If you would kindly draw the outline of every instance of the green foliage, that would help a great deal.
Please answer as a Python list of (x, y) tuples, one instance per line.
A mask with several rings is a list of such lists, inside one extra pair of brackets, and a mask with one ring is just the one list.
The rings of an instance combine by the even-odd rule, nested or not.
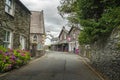
[(8, 50), (2, 46), (0, 46), (0, 50), (4, 51), (5, 52)]
[[(106, 11), (102, 13), (100, 18), (97, 18), (97, 21), (95, 18), (94, 20), (92, 19), (93, 20), (87, 19), (81, 19), (81, 24), (84, 28), (84, 34), (90, 35), (89, 36), (89, 40), (91, 43), (97, 41), (97, 40), (101, 40), (107, 37), (108, 35), (109, 37), (109, 35), (114, 28), (120, 25), (120, 14), (119, 16), (120, 12), (120, 7), (116, 7), (114, 8), (110, 8), (106, 9)], [(79, 37), (79, 42), (82, 43), (80, 39), (82, 39), (80, 38)], [(84, 36), (83, 38), (86, 39)], [(80, 36), (82, 36), (81, 33)]]
[[(75, 13), (78, 12), (79, 12), (78, 7), (78, 2), (77, 4), (76, 0), (62, 0), (60, 1), (61, 5), (59, 7), (58, 5), (58, 10), (60, 15), (64, 18), (65, 18), (68, 19), (69, 23), (70, 23), (74, 24), (72, 23), (77, 24), (79, 23), (79, 18), (78, 20), (79, 16)], [(67, 17), (67, 18), (66, 17), (66, 16), (63, 15), (68, 14)]]
[(88, 43), (89, 45), (90, 41), (89, 36), (83, 31), (79, 34), (82, 36), (79, 36), (79, 41), (81, 44)]
[(0, 72), (4, 72), (12, 69), (15, 68), (19, 67), (27, 63), (30, 59), (30, 53), (28, 51), (22, 50), (16, 49), (18, 50), (6, 49), (4, 47), (0, 46)]
[[(67, 1), (63, 0), (62, 1), (59, 11), (60, 12), (64, 13), (63, 15), (67, 13), (68, 14), (70, 14), (67, 19), (71, 22), (73, 22), (75, 24), (79, 24), (83, 27), (83, 31), (80, 33), (79, 38), (79, 43), (82, 44), (94, 43), (96, 41), (101, 40), (108, 37), (113, 29), (120, 25), (120, 1), (118, 0), (111, 0), (113, 1), (105, 0), (71, 0)], [(68, 7), (63, 7), (66, 6)], [(69, 8), (69, 12), (68, 10)]]

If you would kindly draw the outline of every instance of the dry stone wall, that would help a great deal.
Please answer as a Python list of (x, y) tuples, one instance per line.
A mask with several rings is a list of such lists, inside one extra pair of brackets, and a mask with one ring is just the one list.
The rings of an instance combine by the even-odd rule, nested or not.
[(12, 31), (13, 35), (13, 48), (19, 48), (20, 44), (20, 35), (23, 35), (25, 37), (26, 41), (26, 49), (29, 49), (29, 43), (30, 39), (29, 41), (30, 27), (30, 14), (25, 8), (24, 10), (24, 6), (23, 8), (20, 3), (15, 0), (16, 1), (15, 4), (14, 16), (12, 16), (5, 12), (5, 0), (1, 0), (0, 3), (0, 45), (1, 45), (3, 44), (4, 30), (8, 29), (8, 30)]
[(90, 59), (91, 65), (95, 68), (100, 72), (109, 78), (109, 80), (120, 80), (120, 28), (119, 30), (118, 28), (114, 30), (109, 38), (104, 42), (96, 42), (95, 44), (91, 44), (90, 47), (90, 49), (89, 50), (82, 47), (82, 49), (85, 49), (80, 51), (82, 52), (81, 54), (83, 55), (87, 54), (86, 56)]

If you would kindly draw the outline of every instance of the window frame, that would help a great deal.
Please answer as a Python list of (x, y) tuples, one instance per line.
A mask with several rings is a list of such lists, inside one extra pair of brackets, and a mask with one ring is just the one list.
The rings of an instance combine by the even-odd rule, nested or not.
[[(26, 41), (26, 38), (22, 35), (20, 35), (20, 48), (23, 49), (21, 50), (26, 49), (26, 43), (25, 45)], [(21, 39), (22, 39), (22, 40), (21, 41)]]
[(14, 0), (6, 0), (5, 3), (5, 12), (9, 14), (10, 15), (14, 16), (14, 8), (15, 10), (14, 5)]
[[(5, 30), (5, 34), (3, 42), (3, 46), (7, 48), (12, 48), (12, 35), (13, 33), (11, 31), (7, 30)], [(9, 38), (8, 35), (8, 31), (9, 33)], [(6, 45), (7, 45), (7, 46), (6, 47)]]
[(37, 45), (37, 50), (42, 50), (42, 45), (43, 44), (39, 43)]

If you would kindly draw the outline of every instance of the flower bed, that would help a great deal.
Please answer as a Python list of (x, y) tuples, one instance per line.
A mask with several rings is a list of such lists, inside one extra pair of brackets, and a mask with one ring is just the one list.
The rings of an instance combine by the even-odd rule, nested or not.
[(4, 47), (0, 46), (0, 72), (5, 72), (15, 68), (17, 68), (25, 64), (27, 64), (27, 63), (30, 59), (30, 53), (28, 51), (16, 49), (15, 50), (3, 48)]

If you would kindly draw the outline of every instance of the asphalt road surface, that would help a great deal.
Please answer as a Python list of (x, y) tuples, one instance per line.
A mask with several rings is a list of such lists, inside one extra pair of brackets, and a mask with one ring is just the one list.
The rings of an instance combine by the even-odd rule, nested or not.
[(101, 80), (100, 77), (97, 76), (92, 70), (88, 68), (89, 67), (85, 65), (82, 60), (78, 55), (66, 53), (60, 52), (47, 52), (45, 55), (40, 58), (39, 58), (35, 60), (29, 64), (17, 70), (13, 71), (2, 77), (0, 77), (0, 80)]

